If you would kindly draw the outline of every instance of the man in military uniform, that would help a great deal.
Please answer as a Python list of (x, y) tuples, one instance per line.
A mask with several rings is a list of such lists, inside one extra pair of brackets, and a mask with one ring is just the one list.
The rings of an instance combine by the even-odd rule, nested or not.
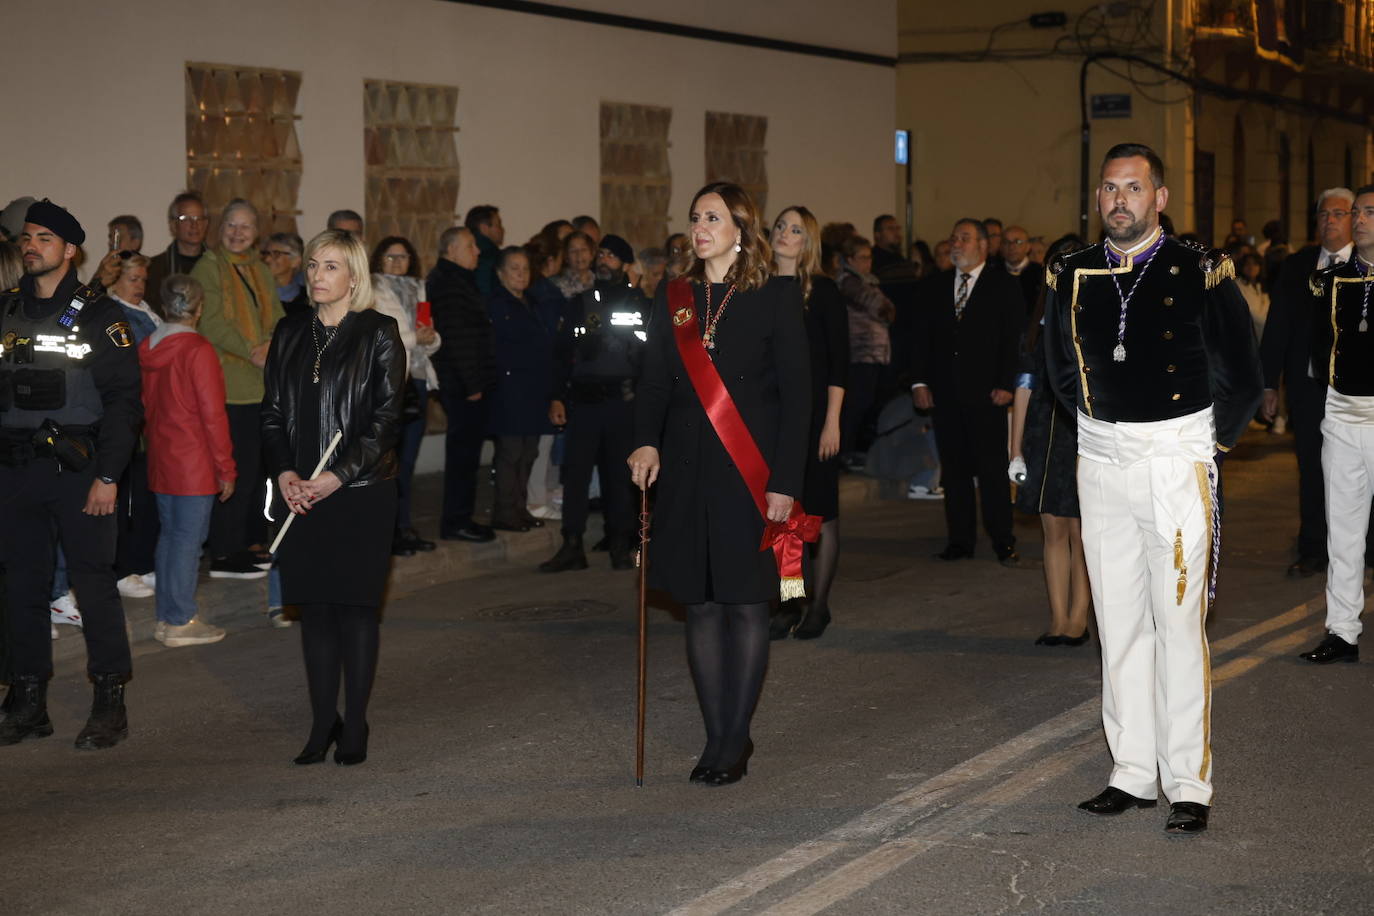
[(633, 449), (633, 397), (644, 344), (648, 300), (628, 280), (624, 268), (635, 260), (630, 243), (613, 233), (601, 239), (597, 259), (595, 287), (572, 299), (555, 347), (555, 390), (550, 409), (550, 422), (565, 427), (566, 447), (562, 472), (564, 494), (562, 514), (563, 544), (555, 555), (538, 567), (542, 573), (588, 568), (583, 542), (588, 512), (588, 495), (593, 466), (599, 470), (607, 540), (613, 570), (634, 568), (632, 545), (636, 522), (626, 457)]
[(7, 570), (8, 629), (14, 656), (8, 715), (0, 725), (0, 745), (53, 734), (46, 707), (47, 683), (53, 673), (48, 600), (54, 568), (55, 534), (64, 549), (70, 581), (82, 610), (90, 680), (94, 682), (94, 702), (89, 719), (75, 741), (78, 749), (110, 748), (128, 736), (123, 689), (131, 674), (131, 656), (114, 572), (116, 483), (130, 458), (142, 417), (139, 365), (130, 330), (118, 305), (78, 282), (73, 261), (86, 235), (77, 219), (46, 199), (29, 207), (19, 242), (26, 274), (17, 288), (0, 295), (0, 561)]
[(1321, 461), (1324, 479), (1327, 538), (1326, 636), (1318, 646), (1300, 657), (1317, 664), (1358, 661), (1358, 638), (1362, 630), (1360, 617), (1365, 601), (1363, 581), (1371, 496), (1374, 492), (1374, 333), (1371, 329), (1371, 289), (1374, 285), (1374, 184), (1357, 189), (1354, 204), (1354, 256), (1344, 263), (1320, 270), (1311, 278), (1313, 335), (1311, 366), (1318, 381), (1326, 385), (1325, 415), (1321, 423), (1322, 442)]
[(1097, 196), (1107, 241), (1054, 261), (1047, 270), (1046, 351), (1051, 381), (1062, 401), (1078, 413), (1078, 481), (1084, 549), (1091, 582), (1103, 660), (1103, 723), (1114, 766), (1107, 789), (1078, 807), (1097, 816), (1155, 806), (1159, 785), (1172, 805), (1165, 830), (1186, 836), (1206, 830), (1212, 797), (1210, 731), (1210, 659), (1204, 625), (1214, 590), (1220, 520), (1215, 453), (1233, 447), (1260, 403), (1262, 380), (1247, 305), (1233, 281), (1234, 267), (1224, 253), (1182, 243), (1162, 234), (1158, 218), (1168, 199), (1163, 164), (1149, 147), (1123, 143), (1107, 152)]

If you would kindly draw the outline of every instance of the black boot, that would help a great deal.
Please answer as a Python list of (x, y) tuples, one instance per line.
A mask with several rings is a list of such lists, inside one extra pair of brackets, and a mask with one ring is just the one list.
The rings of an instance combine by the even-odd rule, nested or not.
[(609, 549), (612, 570), (627, 570), (636, 568), (634, 552), (630, 548), (628, 539), (618, 536), (610, 538)]
[(98, 674), (92, 676), (94, 695), (91, 713), (85, 726), (76, 739), (75, 746), (79, 749), (104, 749), (111, 748), (128, 737), (128, 724), (125, 703), (125, 686), (128, 676), (123, 674)]
[(564, 533), (563, 542), (557, 553), (550, 559), (540, 564), (538, 568), (540, 572), (551, 573), (574, 570), (588, 569), (588, 562), (584, 551), (582, 535)]
[(29, 738), (40, 738), (52, 735), (53, 731), (46, 707), (47, 679), (32, 677), (15, 677), (10, 686), (6, 701), (8, 712), (3, 722), (0, 722), (0, 745), (15, 744)]

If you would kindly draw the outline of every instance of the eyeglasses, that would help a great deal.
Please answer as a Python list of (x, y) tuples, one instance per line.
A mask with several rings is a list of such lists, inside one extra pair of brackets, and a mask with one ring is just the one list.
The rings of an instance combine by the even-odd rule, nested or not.
[(1004, 239), (1003, 244), (1014, 246), (1019, 246), (1028, 244), (1028, 240), (1018, 239)]
[(407, 253), (393, 254), (388, 253), (388, 254), (383, 255), (383, 259), (391, 262), (404, 261), (408, 261), (410, 257)]
[(1351, 215), (1351, 210), (1319, 210), (1316, 215), (1320, 219), (1343, 219)]
[(293, 252), (284, 250), (266, 249), (261, 252), (262, 258), (281, 257), (289, 257), (293, 256)]
[(204, 216), (194, 216), (187, 214), (181, 214), (174, 217), (177, 222), (196, 224), (208, 222), (208, 217)]

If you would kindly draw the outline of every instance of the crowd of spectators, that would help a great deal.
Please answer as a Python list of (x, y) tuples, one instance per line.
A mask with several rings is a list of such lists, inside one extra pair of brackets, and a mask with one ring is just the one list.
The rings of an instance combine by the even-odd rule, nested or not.
[[(225, 632), (200, 620), (194, 595), (203, 544), (211, 578), (254, 579), (270, 575), (260, 421), (265, 357), (278, 320), (311, 307), (299, 234), (263, 232), (255, 205), (237, 198), (212, 218), (198, 193), (176, 193), (167, 207), (168, 247), (154, 255), (143, 254), (144, 226), (133, 214), (108, 221), (108, 252), (91, 266), (89, 281), (120, 304), (139, 349), (147, 414), (144, 442), (121, 483), (119, 590), (127, 597), (156, 597), (159, 639), (171, 646), (217, 641)], [(549, 221), (523, 245), (508, 245), (500, 207), (482, 203), (440, 236), (436, 252), (419, 252), (404, 236), (383, 237), (370, 254), (377, 310), (396, 319), (406, 351), (409, 376), (399, 450), (399, 501), (392, 552), (400, 558), (433, 551), (437, 540), (490, 541), (496, 530), (520, 533), (560, 519), (560, 429), (551, 405), (558, 346), (571, 300), (595, 288), (599, 255), (611, 257), (646, 300), (691, 260), (688, 236), (677, 232), (637, 253), (587, 215)], [(885, 214), (874, 219), (869, 238), (848, 222), (821, 227), (820, 270), (835, 282), (848, 318), (848, 370), (837, 441), (844, 468), (886, 479), (893, 493), (913, 499), (942, 499), (936, 424), (911, 396), (912, 362), (936, 280), (954, 272), (961, 250), (948, 239), (906, 241), (898, 219)], [(974, 227), (988, 269), (1011, 275), (1030, 340), (1037, 334), (1048, 237), (990, 218), (961, 221)], [(1237, 282), (1250, 307), (1259, 340), (1280, 266), (1291, 251), (1283, 226), (1270, 221), (1257, 241), (1238, 218), (1222, 245), (1237, 265)], [(434, 399), (445, 413), (443, 494), (437, 530), (422, 533), (417, 526), (413, 478)], [(482, 446), (494, 442), (491, 517), (477, 518)], [(63, 579), (59, 556), (53, 622), (80, 623), (79, 611)], [(16, 246), (0, 241), (0, 288), (12, 288), (23, 272)], [(326, 225), (364, 238), (364, 219), (353, 210), (331, 212)], [(4, 209), (0, 231), (14, 238), (28, 197)], [(278, 625), (289, 625), (271, 598), (268, 613)], [(1285, 430), (1282, 409), (1269, 425), (1273, 433)]]

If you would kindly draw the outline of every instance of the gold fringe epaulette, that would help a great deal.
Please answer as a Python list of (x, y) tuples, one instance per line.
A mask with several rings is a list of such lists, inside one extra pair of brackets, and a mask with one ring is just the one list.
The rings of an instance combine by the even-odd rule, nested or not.
[(1204, 275), (1205, 288), (1209, 290), (1219, 285), (1224, 279), (1235, 279), (1235, 268), (1230, 256), (1220, 249), (1213, 249), (1201, 258), (1199, 265)]

